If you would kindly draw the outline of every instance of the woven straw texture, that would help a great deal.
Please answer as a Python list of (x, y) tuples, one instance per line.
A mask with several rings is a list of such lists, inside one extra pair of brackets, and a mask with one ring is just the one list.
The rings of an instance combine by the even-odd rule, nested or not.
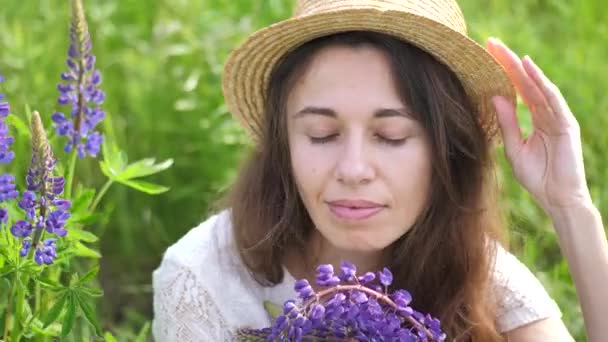
[(502, 95), (515, 104), (515, 91), (504, 70), (485, 49), (467, 36), (464, 18), (456, 2), (451, 0), (299, 0), (293, 17), (271, 25), (252, 34), (236, 49), (231, 53), (225, 64), (222, 85), (225, 100), (229, 109), (254, 140), (260, 139), (265, 110), (265, 98), (271, 73), (279, 60), (291, 51), (306, 42), (319, 37), (340, 32), (362, 30), (384, 33), (406, 41), (424, 50), (449, 67), (460, 79), (469, 97), (480, 113), (479, 119), (489, 141), (495, 139), (498, 130), (494, 108), (491, 102), (491, 95)]

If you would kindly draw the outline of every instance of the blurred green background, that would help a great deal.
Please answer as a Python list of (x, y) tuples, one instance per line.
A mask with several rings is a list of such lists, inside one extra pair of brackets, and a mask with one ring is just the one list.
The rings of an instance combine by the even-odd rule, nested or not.
[[(293, 0), (84, 0), (98, 68), (102, 71), (107, 99), (104, 107), (110, 116), (104, 125), (105, 134), (115, 138), (133, 160), (150, 156), (159, 159), (174, 158), (174, 168), (154, 177), (153, 182), (170, 186), (172, 191), (153, 198), (118, 186), (112, 188), (103, 205), (114, 212), (106, 226), (90, 228), (103, 233), (100, 246), (103, 254), (101, 280), (105, 295), (98, 308), (104, 328), (113, 331), (121, 340), (130, 340), (152, 315), (151, 272), (159, 263), (165, 249), (207, 216), (210, 204), (232, 179), (247, 144), (247, 139), (225, 108), (221, 94), (220, 81), (223, 62), (229, 51), (250, 32), (290, 14)], [(608, 160), (605, 156), (608, 138), (604, 131), (608, 121), (608, 63), (608, 14), (603, 0), (570, 1), (566, 0), (460, 0), (472, 38), (481, 43), (489, 36), (498, 36), (521, 55), (530, 54), (561, 89), (581, 124), (587, 175), (594, 199), (605, 218), (608, 208), (608, 190), (601, 181), (608, 178)], [(50, 114), (55, 110), (59, 75), (65, 68), (65, 55), (68, 44), (69, 2), (54, 0), (0, 0), (0, 72), (7, 80), (3, 87), (16, 114), (22, 115), (27, 105), (42, 112), (46, 124), (50, 126)], [(555, 235), (547, 218), (513, 179), (502, 157), (502, 151), (498, 150), (504, 196), (502, 203), (510, 218), (510, 233), (514, 252), (532, 269), (561, 307), (566, 324), (578, 341), (585, 341), (580, 311), (565, 261), (561, 257)], [(90, 161), (88, 166), (79, 166), (78, 179), (99, 186), (102, 180), (95, 164)], [(521, 107), (521, 122), (530, 128), (526, 110)]]

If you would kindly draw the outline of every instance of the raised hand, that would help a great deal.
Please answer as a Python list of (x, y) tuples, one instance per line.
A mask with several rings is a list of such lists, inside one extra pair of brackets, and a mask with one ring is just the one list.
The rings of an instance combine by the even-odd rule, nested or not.
[(533, 130), (527, 137), (523, 137), (514, 106), (503, 97), (497, 96), (493, 98), (504, 143), (506, 156), (512, 166), (515, 177), (522, 185), (535, 198), (548, 214), (583, 205), (588, 205), (591, 201), (584, 170), (579, 125), (556, 85), (551, 82), (537, 65), (527, 56), (521, 59), (501, 41), (491, 37), (487, 42), (487, 49), (504, 68), (523, 101), (529, 108), (532, 116)]

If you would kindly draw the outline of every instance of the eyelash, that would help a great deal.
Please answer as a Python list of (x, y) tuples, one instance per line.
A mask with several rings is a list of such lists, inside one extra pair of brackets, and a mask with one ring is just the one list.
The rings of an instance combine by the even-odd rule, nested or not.
[[(403, 144), (406, 140), (408, 138), (396, 139), (388, 139), (378, 135), (375, 136), (381, 143), (386, 144), (392, 146), (399, 146)], [(309, 137), (311, 142), (314, 144), (323, 144), (331, 142), (339, 134), (333, 134), (323, 137)]]

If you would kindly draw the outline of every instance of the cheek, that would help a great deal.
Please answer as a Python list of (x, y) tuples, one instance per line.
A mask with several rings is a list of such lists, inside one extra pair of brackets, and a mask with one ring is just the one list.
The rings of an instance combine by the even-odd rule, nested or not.
[(336, 149), (331, 146), (321, 146), (311, 145), (307, 138), (301, 137), (291, 141), (290, 150), (292, 166), (294, 173), (299, 180), (310, 182), (319, 182), (331, 175), (331, 171), (336, 161)]
[(388, 181), (388, 189), (392, 192), (395, 208), (395, 214), (401, 217), (396, 219), (411, 223), (413, 223), (424, 207), (430, 191), (430, 187), (432, 171), (431, 167), (430, 158), (425, 149), (420, 149), (415, 152), (407, 155), (398, 163), (384, 164), (391, 169), (386, 170)]
[[(303, 197), (308, 197), (312, 196), (312, 194), (319, 192), (320, 188), (326, 173), (326, 163), (323, 156), (318, 153), (314, 153), (310, 148), (303, 144), (294, 144), (290, 150), (291, 156), (292, 170), (299, 190)], [(308, 200), (304, 198), (304, 202)]]

